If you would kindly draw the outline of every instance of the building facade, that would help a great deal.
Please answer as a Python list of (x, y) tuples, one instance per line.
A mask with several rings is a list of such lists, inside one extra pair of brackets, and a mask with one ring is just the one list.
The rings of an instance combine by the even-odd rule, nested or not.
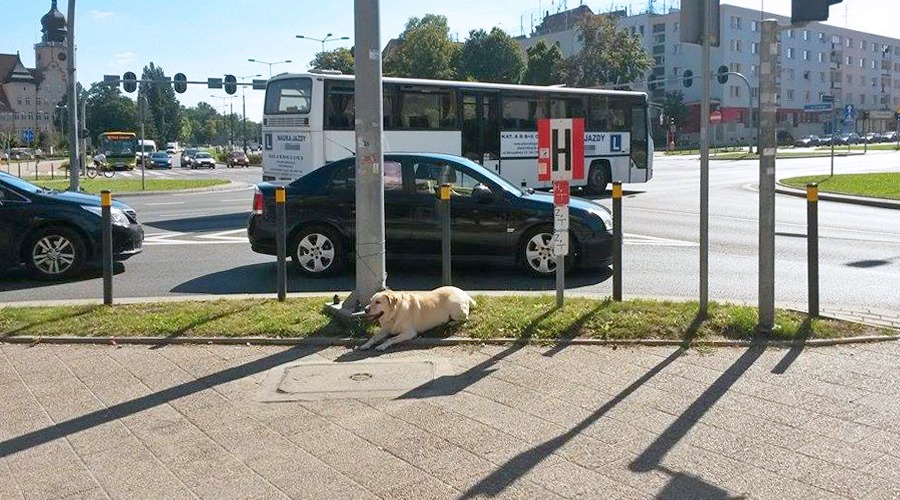
[[(780, 36), (780, 61), (778, 113), (778, 131), (796, 137), (809, 134), (826, 135), (832, 132), (851, 131), (859, 132), (893, 130), (897, 125), (893, 112), (900, 112), (900, 39), (817, 23), (810, 23), (804, 27), (781, 31)], [(724, 4), (720, 8), (720, 46), (711, 49), (711, 72), (722, 66), (746, 76), (750, 87), (739, 78), (731, 75), (724, 86), (713, 79), (711, 86), (711, 109), (721, 112), (722, 122), (711, 126), (711, 141), (716, 145), (745, 144), (755, 139), (758, 116), (760, 20), (776, 19), (781, 27), (790, 25), (790, 18), (745, 8)], [(640, 38), (654, 62), (643, 83), (634, 84), (634, 90), (646, 90), (652, 101), (662, 103), (667, 92), (682, 91), (690, 114), (688, 122), (678, 135), (690, 141), (696, 139), (699, 129), (700, 79), (695, 78), (690, 88), (684, 85), (684, 72), (690, 70), (696, 77), (700, 74), (701, 46), (680, 43), (680, 11), (673, 9), (666, 13), (644, 13), (630, 16), (623, 12), (614, 12), (621, 26)], [(547, 23), (548, 29), (536, 29), (531, 37), (519, 39), (524, 49), (544, 39), (546, 43), (558, 43), (565, 58), (581, 48), (576, 24), (559, 21)], [(809, 111), (809, 105), (822, 104), (824, 96), (834, 96), (834, 111)]]
[(37, 146), (38, 137), (48, 141), (54, 140), (60, 127), (54, 124), (55, 109), (67, 92), (67, 75), (68, 53), (66, 45), (67, 27), (66, 19), (58, 9), (56, 0), (52, 0), (50, 11), (41, 18), (42, 36), (41, 42), (34, 45), (35, 55), (35, 68), (29, 68), (24, 65), (19, 54), (0, 54), (0, 132), (11, 137), (20, 144), (24, 144), (23, 135), (26, 130), (31, 130), (36, 138), (32, 146)]

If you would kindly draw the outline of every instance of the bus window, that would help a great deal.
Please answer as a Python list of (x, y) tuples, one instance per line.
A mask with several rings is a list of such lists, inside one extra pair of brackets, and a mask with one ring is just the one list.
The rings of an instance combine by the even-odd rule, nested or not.
[(309, 113), (311, 105), (312, 81), (310, 78), (291, 78), (271, 81), (267, 87), (264, 111), (266, 115), (285, 114), (304, 114)]
[(646, 169), (648, 165), (647, 156), (649, 134), (647, 127), (647, 114), (646, 106), (637, 99), (629, 100), (631, 104), (630, 112), (632, 125), (630, 130), (632, 159), (638, 168)]
[(577, 96), (573, 97), (555, 96), (551, 96), (550, 105), (550, 118), (585, 118), (585, 104), (583, 99)]
[(354, 129), (354, 116), (355, 112), (354, 95), (354, 86), (343, 82), (336, 82), (330, 81), (326, 83), (325, 93), (325, 103), (326, 107), (325, 112), (325, 128), (333, 130), (350, 130)]
[(592, 131), (623, 132), (631, 132), (631, 110), (632, 102), (627, 98), (618, 96), (614, 99), (604, 95), (605, 96), (591, 96), (589, 100), (589, 111), (586, 125), (586, 129)]
[(548, 117), (547, 102), (541, 99), (540, 95), (533, 95), (531, 96), (511, 96), (503, 98), (502, 124), (504, 129), (513, 130), (537, 130), (537, 120)]
[(427, 92), (416, 89), (402, 89), (400, 95), (400, 101), (399, 126), (403, 128), (423, 130), (444, 129), (452, 129), (456, 127), (456, 110), (455, 93), (447, 91), (432, 91)]

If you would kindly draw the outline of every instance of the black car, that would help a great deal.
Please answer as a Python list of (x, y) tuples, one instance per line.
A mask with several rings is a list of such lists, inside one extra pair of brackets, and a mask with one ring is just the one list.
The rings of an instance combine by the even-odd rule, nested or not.
[(147, 167), (153, 169), (157, 168), (168, 169), (172, 169), (172, 164), (171, 159), (168, 153), (164, 151), (159, 151), (151, 154), (149, 163), (148, 163)]
[[(76, 276), (87, 263), (100, 263), (102, 258), (101, 235), (101, 205), (99, 197), (80, 193), (58, 191), (41, 188), (12, 175), (0, 172), (0, 266), (13, 268), (24, 265), (40, 279), (58, 279)], [(143, 230), (134, 210), (121, 202), (113, 201), (111, 212), (114, 260), (123, 261), (142, 251)]]
[(187, 148), (182, 151), (180, 159), (180, 164), (182, 168), (190, 167), (193, 158), (200, 150), (196, 148)]
[[(384, 155), (384, 197), (387, 258), (400, 260), (439, 259), (441, 254), (441, 225), (437, 187), (444, 182), (451, 183), (452, 249), (454, 261), (519, 264), (532, 275), (553, 276), (556, 266), (552, 251), (553, 198), (550, 194), (520, 189), (491, 171), (465, 158), (450, 155), (409, 153)], [(286, 185), (287, 247), (296, 269), (308, 276), (324, 276), (338, 273), (350, 262), (355, 248), (355, 159), (351, 157), (330, 163)], [(572, 197), (570, 205), (570, 251), (566, 267), (599, 268), (611, 264), (612, 240), (612, 219), (608, 209), (591, 201)], [(247, 235), (254, 252), (276, 255), (274, 183), (257, 184)]]

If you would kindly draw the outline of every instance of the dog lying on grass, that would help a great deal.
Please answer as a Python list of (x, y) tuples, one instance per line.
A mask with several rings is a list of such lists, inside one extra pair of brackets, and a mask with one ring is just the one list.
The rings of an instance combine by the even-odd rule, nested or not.
[(464, 321), (468, 319), (470, 308), (476, 307), (476, 303), (464, 290), (447, 285), (428, 292), (412, 293), (406, 292), (384, 291), (374, 294), (365, 310), (368, 320), (379, 322), (380, 330), (358, 349), (367, 350), (385, 338), (390, 337), (375, 348), (382, 351), (395, 344), (413, 339), (419, 334), (451, 321)]

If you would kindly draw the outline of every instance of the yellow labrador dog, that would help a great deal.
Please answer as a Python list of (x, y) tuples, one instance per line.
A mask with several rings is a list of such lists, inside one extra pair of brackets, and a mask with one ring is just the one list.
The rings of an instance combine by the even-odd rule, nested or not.
[(421, 333), (451, 321), (463, 321), (468, 319), (470, 308), (476, 306), (476, 302), (464, 291), (456, 287), (446, 286), (427, 292), (415, 293), (388, 291), (376, 292), (365, 309), (368, 320), (379, 322), (380, 330), (368, 341), (358, 348), (363, 350), (368, 349), (380, 341), (392, 335), (389, 339), (377, 346), (377, 350), (384, 350), (394, 344), (412, 339)]

